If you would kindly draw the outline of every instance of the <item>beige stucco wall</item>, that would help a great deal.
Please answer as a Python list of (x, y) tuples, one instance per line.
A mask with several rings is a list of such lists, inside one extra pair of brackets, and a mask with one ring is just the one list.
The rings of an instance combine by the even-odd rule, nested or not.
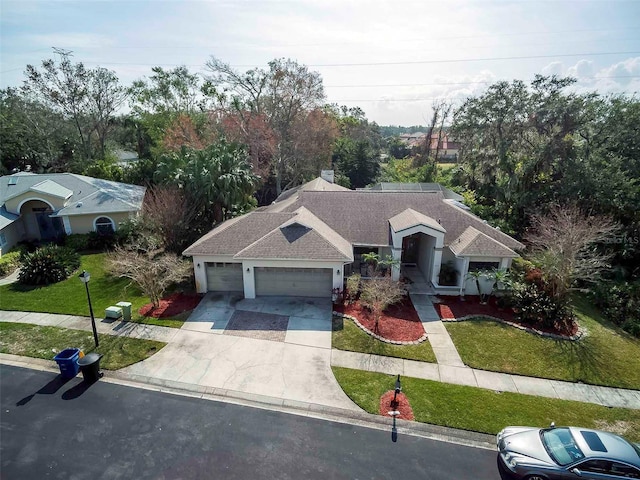
[(0, 246), (0, 256), (5, 253), (6, 253), (18, 243), (24, 236), (24, 229), (21, 218), (8, 225), (0, 231), (4, 236), (6, 242)]
[(94, 230), (94, 223), (96, 219), (103, 216), (111, 219), (115, 224), (115, 229), (117, 230), (120, 223), (128, 220), (130, 216), (130, 212), (116, 212), (118, 213), (95, 214), (67, 216), (68, 218), (72, 234), (79, 234), (88, 233)]
[(52, 210), (58, 210), (64, 207), (65, 200), (61, 198), (45, 194), (28, 191), (5, 202), (5, 206), (8, 211), (15, 214), (22, 214), (17, 208), (24, 208), (24, 206), (19, 205), (26, 200), (39, 200), (49, 204), (53, 207)]

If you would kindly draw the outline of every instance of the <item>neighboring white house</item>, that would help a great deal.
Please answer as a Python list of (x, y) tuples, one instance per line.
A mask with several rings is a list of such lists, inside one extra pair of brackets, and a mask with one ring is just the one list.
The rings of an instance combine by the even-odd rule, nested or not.
[[(342, 289), (344, 277), (355, 271), (360, 273), (361, 255), (371, 251), (400, 261), (400, 265), (392, 269), (392, 278), (399, 279), (405, 265), (415, 266), (439, 294), (476, 294), (475, 282), (467, 280), (467, 273), (473, 269), (508, 268), (522, 244), (470, 213), (454, 199), (448, 198), (442, 188), (418, 188), (414, 191), (404, 191), (377, 189), (353, 191), (318, 178), (292, 191), (285, 192), (271, 205), (225, 222), (204, 236), (185, 250), (184, 254), (193, 258), (197, 292), (218, 291), (240, 291), (247, 298), (266, 295), (330, 297), (333, 289)], [(439, 285), (440, 268), (444, 262), (450, 262), (457, 272), (456, 285)]]
[(115, 231), (119, 224), (137, 213), (141, 207), (145, 192), (143, 187), (67, 173), (43, 174), (36, 174), (24, 172), (0, 177), (0, 254), (9, 250), (17, 243), (24, 240), (53, 240), (66, 234), (87, 233), (92, 231), (107, 232)]

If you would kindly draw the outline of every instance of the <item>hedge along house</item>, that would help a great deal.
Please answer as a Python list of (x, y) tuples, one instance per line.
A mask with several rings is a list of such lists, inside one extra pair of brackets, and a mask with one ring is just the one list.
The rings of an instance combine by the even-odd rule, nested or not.
[[(467, 273), (473, 269), (509, 268), (513, 258), (518, 256), (515, 250), (524, 248), (520, 242), (492, 227), (445, 196), (440, 187), (427, 191), (350, 190), (318, 178), (294, 190), (283, 193), (273, 204), (224, 222), (185, 250), (184, 254), (193, 258), (197, 291), (203, 293), (209, 291), (242, 292), (247, 299), (266, 295), (330, 297), (333, 289), (342, 289), (344, 277), (353, 272), (366, 274), (362, 260), (363, 253), (376, 252), (382, 257), (389, 256), (400, 262), (391, 271), (392, 278), (399, 279), (405, 269), (418, 270), (434, 293), (455, 295), (462, 294), (477, 294), (475, 282), (467, 278)], [(457, 272), (454, 285), (440, 285), (440, 270), (443, 263), (449, 263)]]
[(141, 208), (145, 192), (143, 187), (67, 173), (47, 174), (18, 173), (0, 177), (0, 254), (7, 251), (20, 241), (52, 241), (65, 235), (88, 233), (93, 231), (108, 233), (117, 230), (118, 224), (137, 214)]

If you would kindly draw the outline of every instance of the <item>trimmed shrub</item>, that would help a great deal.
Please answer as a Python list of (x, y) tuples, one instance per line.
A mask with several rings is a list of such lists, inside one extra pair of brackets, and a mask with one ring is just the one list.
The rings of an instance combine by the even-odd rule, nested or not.
[(75, 251), (79, 252), (83, 252), (89, 249), (89, 234), (73, 234), (65, 237), (64, 240), (64, 246), (70, 248)]
[(552, 329), (561, 329), (571, 326), (574, 320), (574, 316), (569, 305), (556, 301), (543, 290), (534, 283), (516, 283), (513, 290), (512, 297), (515, 310), (514, 314), (516, 319), (525, 324)]
[(6, 276), (13, 272), (20, 264), (20, 251), (13, 251), (5, 254), (0, 257), (0, 277)]
[(46, 285), (64, 280), (80, 267), (80, 255), (72, 249), (53, 245), (49, 245), (39, 249), (32, 253), (28, 253), (23, 256), (18, 282), (27, 285)]
[(361, 279), (361, 274), (355, 273), (347, 277), (346, 284), (346, 297), (350, 303), (356, 301), (360, 293)]
[(597, 285), (592, 294), (596, 305), (608, 319), (628, 332), (635, 336), (640, 338), (640, 281), (630, 283), (626, 282), (603, 282)]

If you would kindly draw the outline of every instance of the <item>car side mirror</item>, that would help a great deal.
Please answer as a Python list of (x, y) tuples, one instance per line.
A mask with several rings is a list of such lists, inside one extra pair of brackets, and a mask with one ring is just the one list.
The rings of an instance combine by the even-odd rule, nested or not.
[(570, 471), (579, 477), (582, 477), (582, 473), (578, 468), (574, 468), (570, 470)]

